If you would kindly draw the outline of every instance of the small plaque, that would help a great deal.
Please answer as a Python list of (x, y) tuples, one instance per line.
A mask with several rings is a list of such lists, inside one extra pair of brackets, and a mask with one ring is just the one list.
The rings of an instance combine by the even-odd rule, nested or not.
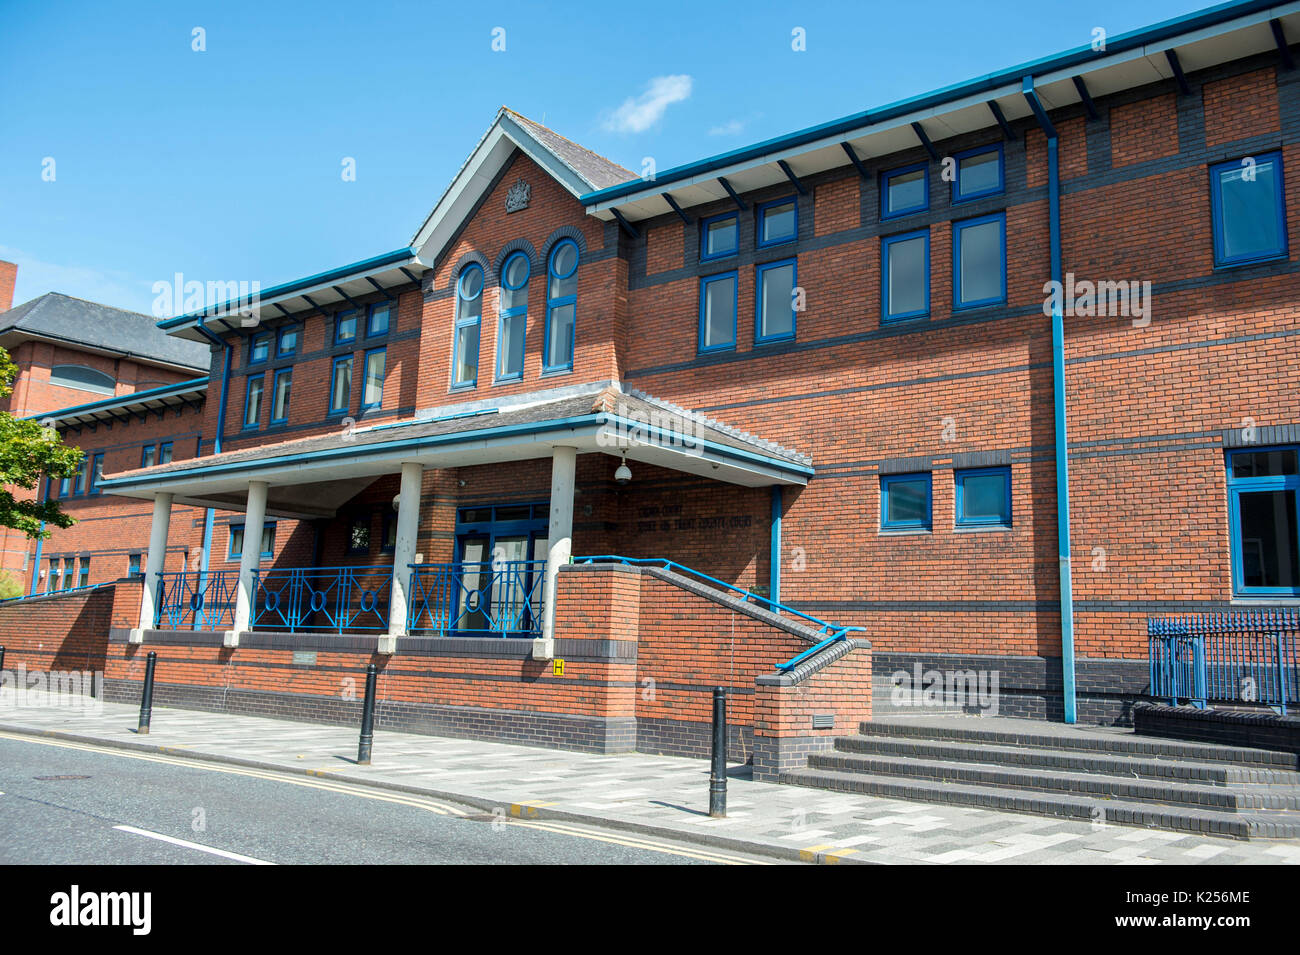
[(312, 666), (316, 665), (317, 659), (317, 651), (294, 651), (292, 657), (293, 665), (300, 666)]
[(505, 208), (507, 213), (513, 213), (528, 208), (531, 196), (531, 186), (521, 178), (507, 190), (505, 201)]
[(562, 659), (554, 659), (552, 662), (552, 667), (553, 675), (558, 676), (564, 676), (564, 669), (565, 661)]

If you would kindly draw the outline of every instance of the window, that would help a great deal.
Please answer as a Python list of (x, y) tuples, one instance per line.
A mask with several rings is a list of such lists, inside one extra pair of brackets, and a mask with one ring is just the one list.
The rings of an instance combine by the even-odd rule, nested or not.
[(128, 554), (128, 576), (138, 576), (142, 574), (141, 563), (142, 555), (138, 553)]
[(350, 408), (351, 400), (350, 394), (354, 357), (350, 355), (336, 357), (333, 362), (331, 382), (329, 414), (346, 414)]
[[(245, 537), (245, 524), (231, 524), (228, 542), (227, 560), (236, 560), (241, 558)], [(267, 559), (272, 558), (274, 547), (275, 523), (264, 523), (261, 538), (261, 548), (260, 557)]]
[(1003, 151), (1000, 143), (964, 151), (955, 155), (956, 177), (952, 186), (952, 202), (957, 203), (1000, 193), (1004, 190), (1003, 163)]
[(61, 478), (59, 485), (59, 492), (58, 496), (61, 498), (68, 496), (70, 488), (70, 478)]
[(797, 201), (793, 196), (757, 206), (758, 228), (757, 244), (760, 248), (792, 241), (797, 238), (798, 225), (797, 214)]
[(385, 511), (384, 518), (384, 533), (381, 550), (384, 552), (391, 552), (395, 551), (397, 532), (397, 514), (390, 509)]
[(156, 447), (153, 445), (147, 445), (142, 448), (141, 457), (141, 467), (145, 468), (153, 466), (156, 462)]
[(931, 476), (928, 472), (923, 474), (881, 475), (881, 529), (929, 530), (931, 524)]
[(261, 374), (247, 378), (246, 395), (243, 423), (243, 430), (255, 430), (259, 426), (264, 385), (264, 378)]
[(279, 329), (277, 341), (277, 356), (281, 357), (293, 355), (297, 352), (300, 336), (300, 327), (296, 325), (289, 325)]
[(369, 306), (366, 327), (366, 337), (374, 337), (387, 334), (389, 329), (390, 309), (389, 303), (383, 302)]
[(83, 456), (80, 461), (73, 478), (73, 494), (78, 496), (84, 494), (86, 490), (87, 470), (87, 459)]
[(77, 586), (84, 587), (89, 585), (90, 557), (82, 557), (80, 560), (78, 576), (77, 582)]
[(115, 390), (115, 380), (106, 374), (84, 366), (64, 364), (52, 366), (50, 376), (50, 384), (105, 395), (113, 395)]
[(734, 348), (736, 317), (737, 275), (735, 271), (701, 279), (700, 306), (699, 351), (704, 352)]
[(759, 343), (794, 339), (796, 331), (796, 314), (794, 310), (794, 290), (796, 286), (796, 260), (791, 259), (758, 266), (756, 281), (756, 334), (755, 341)]
[(1300, 527), (1297, 523), (1297, 494), (1300, 490), (1300, 448), (1285, 448), (1228, 452), (1228, 486), (1230, 533), (1232, 544), (1234, 593), (1263, 595), (1300, 594)]
[(1006, 298), (1005, 244), (1005, 213), (998, 213), (954, 223), (954, 308), (968, 308), (1004, 302)]
[(531, 268), (528, 257), (521, 253), (514, 253), (506, 262), (502, 272), (499, 309), (498, 354), (496, 377), (498, 381), (519, 379), (523, 376), (524, 349), (526, 330), (528, 284)]
[(1271, 152), (1211, 166), (1211, 192), (1215, 261), (1216, 267), (1240, 265), (1288, 255), (1288, 247), (1285, 216), (1281, 152)]
[(45, 589), (45, 593), (50, 593), (58, 588), (58, 580), (60, 572), (60, 563), (58, 558), (50, 558), (49, 563)]
[(567, 239), (556, 244), (549, 258), (543, 373), (555, 371), (571, 370), (573, 366), (575, 335), (577, 274), (579, 251), (575, 242)]
[(89, 494), (99, 494), (98, 485), (103, 478), (104, 458), (104, 452), (95, 453), (92, 459), (88, 491)]
[(293, 369), (285, 368), (277, 371), (274, 377), (271, 416), (271, 422), (278, 424), (287, 423), (289, 414)]
[(61, 589), (68, 590), (72, 588), (74, 584), (75, 568), (75, 558), (68, 557), (63, 560), (62, 580)]
[(738, 251), (739, 239), (739, 221), (737, 213), (729, 213), (701, 220), (701, 262), (734, 254)]
[(342, 344), (355, 341), (357, 334), (357, 326), (358, 314), (356, 310), (346, 310), (336, 315), (334, 340), (334, 344)]
[(381, 348), (368, 351), (365, 357), (362, 408), (373, 408), (382, 406), (386, 362), (386, 349)]
[(253, 335), (250, 340), (249, 364), (264, 362), (269, 358), (272, 336), (270, 332), (264, 332)]
[(454, 343), (452, 387), (472, 387), (476, 385), (477, 378), (482, 308), (483, 272), (479, 266), (471, 265), (462, 271), (457, 284), (457, 311)]
[(881, 218), (884, 219), (924, 210), (929, 207), (928, 180), (928, 164), (922, 163), (884, 173), (881, 177)]
[(172, 442), (164, 442), (159, 445), (158, 456), (158, 464), (167, 464), (171, 462), (173, 458), (173, 446)]
[(359, 555), (368, 554), (370, 549), (370, 515), (355, 515), (350, 522), (347, 552), (350, 555)]
[(987, 527), (1009, 527), (1012, 522), (1011, 499), (1011, 475), (1009, 466), (955, 471), (955, 521), (958, 526)]
[(923, 231), (882, 238), (882, 322), (891, 322), (923, 317), (929, 315), (929, 231)]

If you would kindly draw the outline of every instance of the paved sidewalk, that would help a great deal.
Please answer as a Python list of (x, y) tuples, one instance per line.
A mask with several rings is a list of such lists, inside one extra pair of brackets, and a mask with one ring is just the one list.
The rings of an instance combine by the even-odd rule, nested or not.
[(328, 776), (383, 787), (417, 791), (490, 811), (498, 807), (520, 817), (564, 819), (782, 857), (829, 863), (1300, 864), (1300, 842), (1239, 841), (992, 811), (837, 793), (751, 781), (747, 767), (732, 766), (726, 819), (707, 817), (708, 761), (635, 754), (606, 756), (383, 731), (375, 733), (373, 765), (355, 766), (358, 728), (154, 707), (150, 736), (136, 735), (137, 707), (105, 703), (99, 713), (67, 707), (17, 707), (10, 691), (0, 691), (0, 730), (13, 733), (61, 735), (138, 750), (180, 752), (191, 757)]

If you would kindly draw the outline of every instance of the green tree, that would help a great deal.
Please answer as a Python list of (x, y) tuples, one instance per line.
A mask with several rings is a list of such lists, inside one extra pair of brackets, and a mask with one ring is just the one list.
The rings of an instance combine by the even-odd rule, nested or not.
[[(41, 522), (62, 528), (72, 526), (74, 519), (62, 511), (58, 500), (35, 500), (19, 499), (14, 496), (13, 489), (35, 490), (44, 476), (60, 479), (74, 477), (85, 457), (80, 449), (64, 445), (56, 430), (42, 426), (38, 421), (16, 418), (8, 412), (0, 412), (0, 486), (0, 526), (14, 528), (33, 538), (49, 535), (48, 529), (42, 535)], [(0, 398), (9, 396), (18, 370), (6, 350), (0, 347)]]

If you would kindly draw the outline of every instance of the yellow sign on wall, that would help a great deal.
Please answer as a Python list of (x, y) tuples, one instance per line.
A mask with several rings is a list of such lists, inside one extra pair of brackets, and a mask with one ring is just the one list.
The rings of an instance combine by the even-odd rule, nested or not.
[(558, 676), (564, 676), (564, 669), (565, 661), (562, 659), (554, 659), (552, 662), (553, 675)]

